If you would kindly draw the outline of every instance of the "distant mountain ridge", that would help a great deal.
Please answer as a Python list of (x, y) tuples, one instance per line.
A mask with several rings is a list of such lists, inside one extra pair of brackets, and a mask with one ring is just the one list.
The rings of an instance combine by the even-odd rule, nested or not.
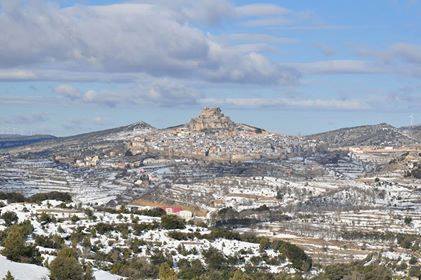
[(34, 135), (28, 136), (12, 134), (1, 134), (0, 137), (0, 149), (11, 148), (37, 143), (50, 140), (56, 139), (56, 137), (51, 135)]
[(299, 137), (291, 137), (266, 131), (249, 125), (236, 123), (222, 113), (220, 108), (204, 108), (200, 114), (189, 122), (175, 127), (161, 129), (155, 128), (144, 122), (139, 122), (131, 125), (66, 137), (60, 137), (48, 142), (9, 149), (8, 153), (13, 154), (29, 152), (36, 157), (35, 152), (44, 156), (52, 156), (56, 161), (73, 163), (77, 161), (88, 161), (93, 158), (114, 158), (126, 155), (137, 155), (141, 154), (150, 156), (183, 157), (212, 161), (232, 161), (238, 162), (255, 159), (266, 158), (278, 158), (285, 157), (285, 154), (300, 150), (297, 146), (301, 143)]
[(416, 138), (410, 136), (399, 129), (387, 123), (382, 123), (375, 125), (366, 125), (339, 129), (321, 133), (305, 136), (304, 138), (308, 140), (313, 140), (326, 143), (330, 146), (335, 147), (360, 146), (397, 146), (415, 144), (420, 141)]
[(148, 129), (156, 129), (148, 123), (141, 121), (135, 123), (127, 125), (114, 128), (107, 129), (96, 131), (79, 134), (65, 137), (61, 137), (57, 138), (57, 140), (64, 141), (68, 140), (81, 139), (92, 139), (120, 133), (131, 131), (141, 130)]
[(119, 146), (126, 140), (134, 135), (147, 131), (157, 129), (142, 121), (124, 126), (79, 134), (65, 137), (54, 137), (45, 142), (40, 141), (36, 142), (28, 143), (24, 145), (11, 146), (14, 152), (18, 152), (28, 150), (35, 152), (50, 149), (58, 151), (63, 151), (68, 149), (73, 151), (77, 151), (81, 149), (86, 150), (93, 150), (104, 145)]
[(410, 136), (411, 137), (416, 138), (421, 144), (421, 125), (416, 125), (412, 126), (400, 127), (399, 130), (403, 132), (405, 134)]
[[(25, 148), (30, 144), (29, 148), (35, 150), (43, 150), (47, 148), (60, 149), (64, 147), (71, 147), (76, 150), (83, 146), (86, 149), (93, 149), (97, 146), (109, 145), (113, 142), (117, 145), (122, 147), (124, 143), (129, 142), (135, 138), (154, 131), (158, 133), (162, 133), (181, 130), (184, 128), (196, 133), (207, 133), (224, 132), (231, 137), (242, 131), (264, 135), (279, 135), (250, 125), (232, 122), (230, 118), (224, 115), (219, 108), (205, 108), (197, 117), (193, 118), (190, 122), (176, 126), (160, 129), (142, 121), (128, 125), (119, 127), (64, 137), (57, 137), (49, 135), (19, 136), (21, 135), (0, 135), (0, 149), (13, 148)], [(315, 141), (319, 144), (325, 144), (330, 147), (367, 146), (400, 146), (421, 143), (421, 125), (409, 127), (404, 127), (398, 128), (386, 123), (382, 123), (375, 125), (365, 125), (353, 127), (342, 128), (330, 131), (295, 138), (305, 141)]]

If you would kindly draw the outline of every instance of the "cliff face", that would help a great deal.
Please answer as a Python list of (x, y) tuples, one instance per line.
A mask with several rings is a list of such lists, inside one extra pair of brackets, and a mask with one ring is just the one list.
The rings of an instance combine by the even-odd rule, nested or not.
[(235, 123), (231, 121), (231, 119), (223, 114), (220, 108), (204, 108), (201, 113), (198, 117), (192, 119), (187, 125), (188, 129), (194, 131), (202, 131), (220, 129), (232, 129), (235, 127)]

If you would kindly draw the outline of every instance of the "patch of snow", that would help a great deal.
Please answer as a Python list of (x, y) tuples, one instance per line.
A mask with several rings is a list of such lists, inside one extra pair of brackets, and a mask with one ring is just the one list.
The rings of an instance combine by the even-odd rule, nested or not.
[(37, 280), (48, 279), (49, 271), (48, 269), (44, 267), (31, 264), (27, 264), (14, 262), (9, 260), (4, 256), (0, 256), (0, 277), (4, 277), (9, 270), (13, 276), (17, 280), (26, 280), (30, 279), (33, 280)]

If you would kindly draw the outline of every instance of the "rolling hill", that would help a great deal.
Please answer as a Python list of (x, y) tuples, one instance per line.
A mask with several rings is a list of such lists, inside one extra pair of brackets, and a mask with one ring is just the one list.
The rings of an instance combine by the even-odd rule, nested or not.
[(322, 133), (310, 135), (305, 137), (308, 140), (313, 140), (323, 142), (332, 147), (362, 146), (397, 146), (415, 144), (418, 142), (416, 138), (413, 138), (399, 129), (391, 125), (384, 123), (374, 125), (367, 125), (347, 128), (343, 128)]
[(0, 149), (11, 148), (28, 145), (31, 144), (56, 139), (56, 137), (51, 135), (35, 135), (29, 136), (2, 134), (4, 135), (0, 135)]

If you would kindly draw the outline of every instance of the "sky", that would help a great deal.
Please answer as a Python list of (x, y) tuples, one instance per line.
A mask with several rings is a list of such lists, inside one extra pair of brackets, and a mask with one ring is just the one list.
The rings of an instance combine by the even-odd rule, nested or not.
[(106, 0), (60, 0), (56, 1), (26, 0), (0, 0), (0, 133), (71, 135), (144, 121), (158, 128), (162, 128), (187, 122), (205, 107), (219, 107), (236, 122), (245, 123), (283, 134), (302, 135), (345, 127), (386, 122), (396, 126), (406, 126), (421, 123), (421, 0), (357, 0), (351, 1), (315, 0), (150, 0), (128, 1)]

